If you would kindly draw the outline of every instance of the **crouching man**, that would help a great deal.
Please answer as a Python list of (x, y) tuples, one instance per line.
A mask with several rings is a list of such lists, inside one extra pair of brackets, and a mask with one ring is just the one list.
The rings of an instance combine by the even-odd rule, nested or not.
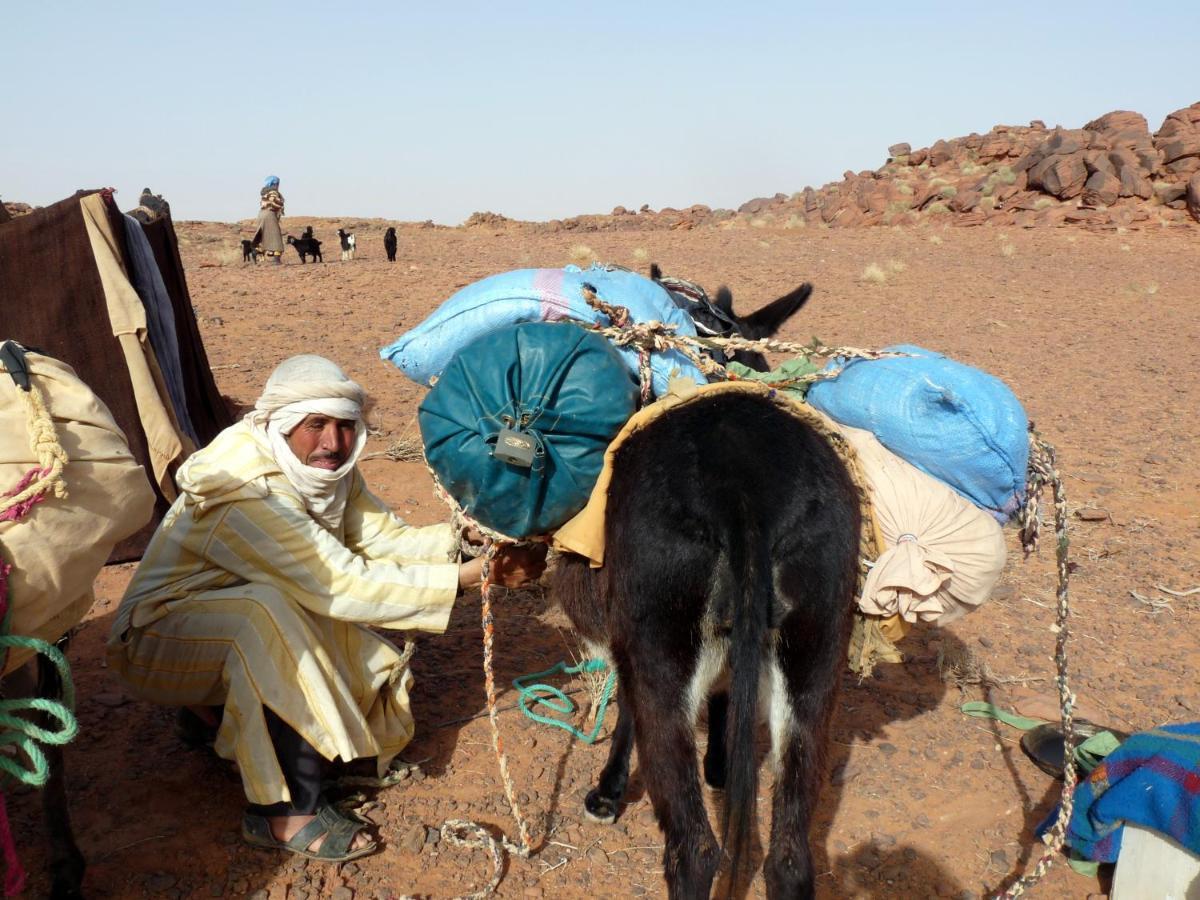
[[(365, 443), (364, 390), (329, 360), (309, 355), (289, 358), (274, 371), (253, 411), (188, 460), (177, 475), (180, 495), (157, 531), (118, 609), (108, 647), (110, 664), (140, 697), (158, 703), (189, 708), (215, 728), (215, 752), (237, 763), (249, 805), (243, 820), (243, 837), (253, 845), (283, 849), (311, 858), (344, 862), (375, 850), (362, 822), (344, 817), (322, 798), (319, 784), (328, 762), (375, 758), (380, 775), (415, 734), (409, 698), (413, 678), (396, 647), (366, 626), (442, 633), (461, 590), (480, 583), (483, 559), (458, 562), (459, 535), (448, 525), (408, 527), (369, 492), (355, 464)], [(519, 548), (496, 555), (493, 580), (516, 587), (541, 575), (545, 554)]]

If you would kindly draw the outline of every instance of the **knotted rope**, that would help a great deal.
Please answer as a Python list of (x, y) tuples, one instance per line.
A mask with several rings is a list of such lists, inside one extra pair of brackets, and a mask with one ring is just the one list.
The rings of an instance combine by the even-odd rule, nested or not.
[(28, 390), (17, 390), (26, 401), (26, 423), (30, 445), (38, 465), (26, 473), (19, 483), (0, 498), (0, 521), (16, 521), (22, 517), (51, 490), (58, 499), (66, 499), (67, 491), (62, 472), (69, 459), (59, 442), (53, 421), (38, 386), (31, 384)]
[(1021, 897), (1045, 875), (1064, 845), (1073, 810), (1073, 800), (1077, 779), (1073, 710), (1076, 698), (1069, 688), (1067, 645), (1069, 633), (1069, 544), (1067, 503), (1061, 477), (1057, 469), (1055, 448), (1038, 435), (1031, 423), (1029, 436), (1030, 450), (1026, 500), (1019, 514), (1023, 550), (1026, 557), (1037, 549), (1041, 526), (1040, 501), (1043, 488), (1050, 484), (1053, 493), (1057, 572), (1056, 643), (1055, 653), (1056, 677), (1060, 703), (1064, 754), (1064, 777), (1058, 817), (1049, 833), (1042, 838), (1046, 845), (1042, 856), (1028, 875), (1020, 878), (1005, 891), (997, 895), (997, 900)]

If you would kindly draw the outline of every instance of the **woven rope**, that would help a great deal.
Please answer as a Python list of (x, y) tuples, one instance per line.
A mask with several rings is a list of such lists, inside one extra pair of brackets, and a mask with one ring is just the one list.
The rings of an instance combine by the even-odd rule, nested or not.
[(0, 498), (0, 521), (17, 519), (52, 490), (55, 497), (62, 499), (67, 497), (66, 483), (61, 474), (69, 459), (59, 442), (53, 421), (38, 387), (31, 384), (28, 391), (17, 390), (26, 400), (26, 423), (30, 446), (37, 462), (37, 467), (26, 474), (17, 487)]
[(1067, 503), (1061, 477), (1057, 469), (1055, 448), (1041, 438), (1030, 426), (1030, 453), (1026, 501), (1020, 513), (1021, 537), (1026, 557), (1037, 549), (1040, 533), (1040, 500), (1042, 491), (1047, 484), (1052, 486), (1056, 543), (1057, 590), (1055, 658), (1064, 748), (1064, 775), (1059, 814), (1052, 828), (1044, 837), (1045, 846), (1043, 854), (1029, 874), (1020, 878), (996, 897), (1005, 900), (1022, 896), (1046, 874), (1064, 845), (1073, 810), (1074, 793), (1077, 781), (1073, 711), (1076, 699), (1069, 686), (1067, 644), (1069, 633), (1069, 545)]

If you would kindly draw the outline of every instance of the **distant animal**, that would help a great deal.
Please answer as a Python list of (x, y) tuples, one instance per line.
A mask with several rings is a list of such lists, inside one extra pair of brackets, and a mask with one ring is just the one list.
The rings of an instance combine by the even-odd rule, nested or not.
[(396, 257), (397, 247), (397, 242), (396, 231), (394, 227), (389, 227), (386, 231), (384, 237), (384, 244), (387, 257), (389, 262), (394, 262)]
[(241, 245), (243, 257), (243, 262), (252, 262), (257, 264), (260, 253), (254, 241), (250, 239), (241, 239)]
[[(651, 263), (649, 277), (667, 289), (676, 306), (689, 313), (700, 335), (723, 337), (738, 336), (753, 340), (770, 337), (777, 333), (782, 324), (802, 308), (812, 294), (812, 285), (807, 283), (769, 303), (750, 315), (738, 316), (733, 311), (731, 293), (727, 287), (720, 286), (711, 301), (704, 289), (692, 282), (663, 275), (659, 265)], [(769, 368), (765, 357), (759, 352), (740, 350), (730, 353), (719, 351), (705, 351), (722, 365), (731, 359), (758, 371), (765, 371)]]
[(322, 242), (310, 236), (305, 236), (300, 238), (296, 238), (291, 235), (287, 235), (287, 243), (293, 246), (300, 257), (302, 264), (306, 263), (306, 257), (311, 255), (314, 262), (323, 262), (321, 247)]
[[(585, 815), (599, 822), (615, 822), (629, 779), (631, 750), (636, 743), (643, 783), (665, 838), (663, 864), (670, 898), (707, 898), (724, 853), (730, 860), (729, 893), (747, 879), (758, 783), (755, 735), (759, 717), (768, 719), (776, 787), (772, 807), (771, 846), (763, 864), (768, 898), (812, 898), (815, 875), (807, 836), (823, 773), (825, 736), (846, 652), (858, 570), (860, 514), (857, 491), (838, 453), (815, 427), (762, 394), (726, 393), (694, 400), (645, 425), (616, 451), (608, 495), (604, 566), (595, 569), (581, 555), (563, 554), (555, 575), (552, 592), (589, 648), (607, 658), (617, 671), (619, 715), (607, 762), (584, 802)], [(709, 741), (702, 768), (707, 785), (724, 791), (724, 828), (720, 844), (710, 829), (699, 780), (694, 729), (701, 704), (708, 702)]]
[(341, 245), (341, 257), (342, 261), (347, 261), (353, 259), (356, 246), (355, 234), (345, 232), (342, 228), (337, 231)]
[(313, 229), (313, 225), (310, 225), (306, 227), (301, 237), (311, 239), (314, 237)]

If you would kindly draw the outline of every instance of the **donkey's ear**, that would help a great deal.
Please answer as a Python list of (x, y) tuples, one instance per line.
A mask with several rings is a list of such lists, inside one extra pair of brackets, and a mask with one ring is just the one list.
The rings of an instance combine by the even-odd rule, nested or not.
[(749, 316), (739, 319), (743, 336), (752, 339), (759, 339), (775, 335), (788, 319), (802, 308), (812, 293), (812, 284), (804, 283), (795, 290), (773, 301)]
[(650, 279), (657, 282), (661, 280), (662, 276), (662, 271), (658, 264), (651, 262), (649, 270), (649, 275)]
[(733, 298), (730, 290), (727, 286), (723, 285), (718, 288), (713, 303), (717, 308), (733, 317)]

